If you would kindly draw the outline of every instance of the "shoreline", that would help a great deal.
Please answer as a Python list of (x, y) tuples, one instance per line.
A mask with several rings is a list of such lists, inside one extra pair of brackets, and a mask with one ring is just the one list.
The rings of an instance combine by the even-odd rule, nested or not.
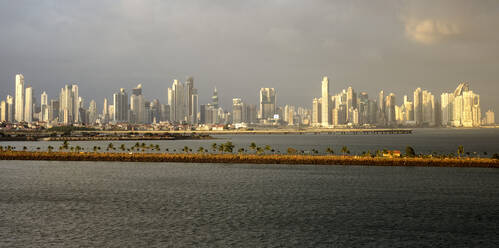
[(191, 153), (176, 154), (166, 153), (110, 153), (82, 152), (78, 153), (74, 152), (39, 152), (17, 151), (2, 151), (0, 154), (0, 160), (34, 160), (57, 161), (108, 161), (131, 162), (172, 162), (195, 163), (233, 163), (256, 164), (292, 164), (315, 165), (353, 165), (376, 166), (440, 167), (465, 167), (488, 168), (499, 168), (499, 160), (488, 158), (392, 158), (332, 155), (267, 155), (245, 154), (213, 154)]

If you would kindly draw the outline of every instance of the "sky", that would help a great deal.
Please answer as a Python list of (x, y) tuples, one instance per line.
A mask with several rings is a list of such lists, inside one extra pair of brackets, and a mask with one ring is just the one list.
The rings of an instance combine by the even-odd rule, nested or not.
[(241, 97), (246, 103), (257, 103), (259, 87), (276, 87), (278, 104), (311, 107), (313, 97), (320, 97), (322, 76), (329, 76), (332, 95), (351, 85), (357, 92), (366, 91), (373, 99), (380, 90), (396, 93), (398, 105), (406, 93), (412, 100), (412, 93), (417, 86), (426, 89), (438, 96), (443, 92), (452, 92), (460, 82), (469, 82), (471, 89), (481, 95), (482, 112), (492, 108), (499, 112), (499, 1), (437, 0), (393, 1), (263, 0), (259, 1), (211, 0), (170, 1), (146, 0), (17, 1), (0, 0), (0, 96), (3, 100), (7, 94), (14, 95), (14, 74), (23, 73), (27, 85), (32, 85), (37, 95), (46, 90), (50, 98), (56, 98), (61, 88), (66, 84), (78, 83), (81, 96), (88, 102), (94, 98), (100, 107), (105, 97), (111, 100), (111, 95), (122, 87), (129, 91), (141, 82), (146, 99), (158, 98), (162, 102), (166, 101), (167, 90), (175, 78), (184, 81), (187, 76), (192, 76), (200, 94), (200, 104), (209, 102), (214, 86), (218, 89), (222, 106), (230, 110), (232, 98)]

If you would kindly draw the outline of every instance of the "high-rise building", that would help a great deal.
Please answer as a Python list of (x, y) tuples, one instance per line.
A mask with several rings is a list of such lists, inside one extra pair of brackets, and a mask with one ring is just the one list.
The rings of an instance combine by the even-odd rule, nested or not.
[(355, 112), (352, 110), (357, 109), (357, 95), (353, 88), (352, 87), (348, 87), (347, 92), (347, 99), (346, 103), (347, 111), (347, 122), (352, 122), (353, 124), (353, 117), (349, 114)]
[(235, 123), (240, 123), (245, 122), (244, 117), (244, 105), (241, 98), (235, 98), (233, 99), (232, 110), (232, 121), (235, 125)]
[(417, 88), (414, 92), (414, 96), (413, 100), (414, 104), (414, 120), (416, 123), (416, 125), (422, 125), (423, 121), (423, 96), (421, 88)]
[(277, 115), (276, 97), (276, 93), (274, 88), (261, 88), (260, 91), (260, 109), (259, 118), (262, 119), (269, 119), (273, 118), (276, 113)]
[(186, 81), (185, 84), (185, 96), (186, 103), (187, 121), (191, 123), (192, 123), (193, 119), (194, 119), (193, 106), (193, 97), (195, 89), (194, 88), (194, 81), (193, 77), (189, 76)]
[(390, 93), (387, 97), (386, 95), (385, 106), (385, 110), (387, 123), (388, 125), (392, 125), (396, 124), (396, 117), (395, 108), (396, 104), (395, 99), (395, 95), (394, 93)]
[(186, 107), (185, 92), (184, 85), (180, 82), (178, 80), (174, 80), (172, 87), (168, 89), (168, 102), (170, 106), (171, 110), (170, 111), (171, 119), (172, 121), (181, 122), (186, 121), (187, 115), (188, 113)]
[(24, 99), (25, 101), (24, 76), (21, 74), (17, 74), (15, 78), (15, 83), (16, 87), (15, 90), (15, 121), (20, 122), (24, 121)]
[(329, 82), (328, 77), (323, 77), (322, 84), (321, 83), (322, 95), (321, 93), (322, 97), (321, 96), (322, 101), (321, 106), (321, 118), (322, 126), (324, 127), (328, 127), (332, 124), (330, 100), (329, 87)]
[(493, 111), (489, 109), (485, 114), (485, 121), (484, 125), (495, 125), (495, 115)]
[(369, 107), (368, 103), (369, 101), (368, 97), (368, 93), (364, 92), (362, 92), (359, 94), (358, 107), (358, 112), (359, 124), (368, 124), (369, 122)]
[(217, 88), (215, 86), (212, 97), (212, 101), (211, 105), (216, 109), (218, 109), (219, 105), (219, 101)]
[(7, 120), (7, 105), (5, 100), (2, 100), (0, 103), (0, 121), (2, 122), (6, 122)]
[(312, 114), (312, 125), (315, 126), (320, 126), (321, 124), (321, 98), (315, 98), (313, 99)]
[(73, 119), (72, 123), (79, 123), (81, 122), (80, 109), (80, 105), (81, 99), (79, 96), (79, 90), (77, 85), (75, 84), (73, 84), (71, 88), (73, 104)]
[(114, 94), (113, 95), (113, 104), (114, 108), (113, 119), (114, 122), (127, 122), (129, 121), (128, 116), (129, 118), (129, 111), (128, 96), (125, 90), (126, 89), (121, 88), (119, 92)]
[(105, 123), (109, 122), (108, 105), (108, 103), (107, 98), (104, 98), (102, 114), (102, 122)]
[(41, 116), (40, 120), (46, 122), (48, 121), (48, 111), (48, 97), (46, 92), (44, 91), (41, 95), (41, 103), (40, 108)]
[(198, 112), (199, 100), (199, 96), (197, 90), (198, 89), (192, 89), (190, 107), (190, 123), (194, 125), (197, 125), (198, 123)]
[(52, 121), (56, 120), (58, 121), (59, 116), (60, 104), (59, 100), (51, 99), (49, 109), (49, 114), (48, 121)]
[(403, 106), (404, 104), (405, 114), (404, 121), (409, 122), (412, 124), (414, 124), (414, 105), (412, 101), (409, 101), (407, 95), (404, 96), (404, 101)]
[(245, 118), (246, 122), (249, 123), (257, 123), (257, 116), (258, 116), (257, 112), (257, 108), (255, 104), (246, 104), (244, 105), (246, 110), (244, 111), (246, 115)]
[(445, 126), (449, 126), (452, 124), (453, 118), (453, 109), (454, 95), (451, 93), (442, 93), (441, 96), (441, 125), (445, 127)]
[(136, 88), (132, 89), (132, 93), (130, 97), (130, 121), (134, 123), (139, 123), (143, 124), (146, 123), (145, 108), (145, 102), (144, 98), (142, 94), (142, 84), (138, 84)]
[(387, 120), (386, 111), (386, 101), (385, 97), (384, 92), (385, 91), (381, 90), (378, 95), (378, 110), (377, 119), (378, 125), (386, 125)]
[(24, 103), (25, 107), (24, 114), (24, 121), (30, 123), (33, 121), (33, 91), (31, 86), (27, 86), (25, 89), (25, 99)]
[(88, 123), (90, 124), (94, 124), (96, 122), (97, 118), (97, 106), (95, 100), (91, 100), (89, 105), (88, 114)]
[(74, 123), (74, 102), (75, 104), (74, 95), (72, 90), (72, 86), (66, 85), (65, 87), (61, 89), (60, 97), (59, 104), (60, 102), (59, 111), (59, 121), (66, 125)]

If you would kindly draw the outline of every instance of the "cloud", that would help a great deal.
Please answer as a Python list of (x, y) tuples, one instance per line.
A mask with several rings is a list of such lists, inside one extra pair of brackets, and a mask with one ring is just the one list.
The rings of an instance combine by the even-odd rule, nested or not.
[(459, 26), (455, 24), (441, 20), (435, 19), (425, 19), (423, 20), (412, 20), (406, 21), (405, 26), (406, 35), (412, 40), (420, 43), (427, 44), (432, 44), (450, 37), (455, 36), (461, 34), (461, 30)]

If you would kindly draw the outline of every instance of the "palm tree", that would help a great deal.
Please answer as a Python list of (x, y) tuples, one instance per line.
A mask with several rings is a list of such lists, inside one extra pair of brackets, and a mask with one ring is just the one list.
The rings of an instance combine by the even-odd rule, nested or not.
[(126, 147), (125, 148), (125, 144), (121, 144), (120, 149), (123, 151), (125, 151)]
[(220, 144), (218, 147), (218, 151), (222, 153), (223, 154), (225, 148), (225, 144)]
[(265, 145), (264, 149), (265, 151), (269, 151), (273, 149), (268, 145)]
[(55, 148), (49, 145), (47, 148), (49, 152), (53, 152), (51, 151)]
[(203, 147), (199, 147), (197, 151), (199, 152), (197, 153), (204, 153), (204, 148)]
[(216, 145), (218, 144), (214, 143), (211, 145), (213, 151), (215, 152), (216, 151), (218, 146)]
[(459, 159), (464, 152), (464, 147), (461, 145), (459, 145), (457, 151)]
[(185, 151), (183, 152), (187, 153), (189, 152), (189, 147), (188, 146), (184, 146), (183, 150), (181, 151)]
[(331, 155), (335, 154), (334, 153), (334, 150), (330, 147), (329, 146), (326, 150), (326, 152), (330, 154)]
[(351, 153), (350, 152), (346, 146), (343, 146), (341, 150), (341, 151), (343, 154), (343, 155), (347, 154)]
[(66, 139), (63, 143), (62, 148), (64, 149), (68, 149), (69, 145), (68, 141)]
[(243, 148), (239, 148), (238, 151), (239, 155), (240, 154), (244, 153), (245, 149)]
[(110, 149), (114, 149), (114, 147), (113, 143), (109, 143), (107, 149), (109, 150)]
[(257, 147), (256, 143), (254, 142), (252, 142), (249, 147), (250, 149), (256, 151)]
[(23, 146), (23, 151), (26, 151), (27, 149), (27, 147), (25, 146)]
[(234, 146), (232, 142), (229, 141), (225, 143), (224, 146), (224, 151), (230, 153), (232, 153), (235, 146)]
[(256, 153), (259, 155), (264, 152), (264, 149), (260, 148), (262, 147), (257, 147), (256, 149)]

